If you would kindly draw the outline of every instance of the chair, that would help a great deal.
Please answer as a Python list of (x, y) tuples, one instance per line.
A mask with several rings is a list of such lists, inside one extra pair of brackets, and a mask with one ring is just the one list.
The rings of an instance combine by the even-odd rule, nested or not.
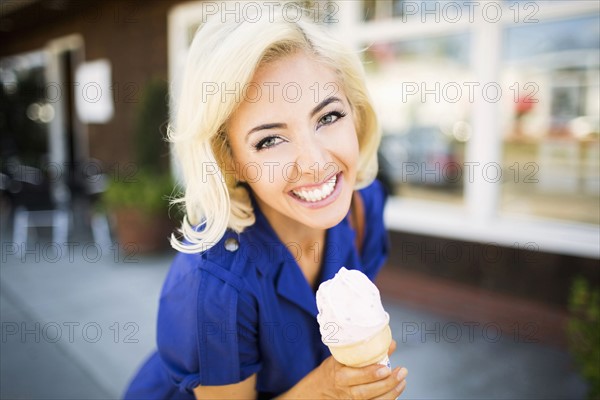
[(90, 169), (86, 168), (83, 175), (82, 193), (88, 198), (90, 213), (90, 223), (93, 237), (95, 242), (103, 248), (108, 248), (112, 243), (110, 225), (106, 213), (98, 210), (95, 204), (99, 202), (103, 193), (105, 192), (107, 185), (107, 175), (101, 171), (103, 170), (100, 160), (90, 159), (87, 165), (96, 165), (96, 168), (90, 174)]
[(13, 212), (13, 242), (24, 245), (28, 242), (29, 228), (46, 227), (52, 228), (52, 240), (59, 245), (67, 242), (71, 222), (68, 201), (70, 195), (68, 189), (64, 185), (55, 187), (54, 194), (50, 182), (39, 169), (29, 166), (18, 164), (11, 167), (2, 177), (2, 184), (5, 188), (3, 191), (10, 201)]

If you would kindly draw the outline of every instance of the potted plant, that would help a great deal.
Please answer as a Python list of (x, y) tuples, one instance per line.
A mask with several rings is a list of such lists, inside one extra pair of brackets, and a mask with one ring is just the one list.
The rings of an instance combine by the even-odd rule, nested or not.
[(116, 233), (120, 244), (127, 254), (155, 252), (169, 248), (168, 238), (176, 224), (169, 219), (169, 204), (168, 199), (172, 194), (174, 184), (169, 169), (169, 149), (162, 132), (168, 120), (168, 85), (162, 80), (155, 79), (148, 82), (143, 91), (136, 115), (134, 136), (135, 148), (135, 172), (126, 178), (121, 176), (112, 179), (104, 196), (104, 206), (110, 211), (116, 224)]
[(600, 287), (595, 287), (582, 277), (577, 277), (572, 284), (569, 301), (569, 308), (571, 315), (568, 326), (568, 333), (569, 347), (576, 361), (582, 376), (589, 385), (588, 399), (600, 399)]

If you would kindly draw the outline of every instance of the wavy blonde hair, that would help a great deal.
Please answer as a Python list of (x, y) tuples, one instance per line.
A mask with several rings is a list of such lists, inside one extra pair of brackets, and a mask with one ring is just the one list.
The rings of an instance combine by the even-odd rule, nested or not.
[[(191, 45), (185, 67), (181, 95), (177, 103), (175, 123), (169, 130), (169, 139), (172, 143), (175, 158), (180, 164), (182, 173), (184, 196), (172, 202), (185, 205), (185, 215), (179, 232), (184, 236), (182, 241), (171, 235), (171, 246), (180, 252), (191, 253), (205, 251), (220, 240), (228, 228), (239, 233), (254, 223), (255, 219), (248, 191), (237, 184), (234, 174), (226, 173), (233, 162), (225, 129), (228, 120), (236, 109), (244, 87), (251, 81), (257, 69), (264, 64), (303, 50), (319, 62), (335, 71), (353, 110), (359, 146), (359, 156), (356, 189), (364, 187), (372, 182), (377, 172), (377, 150), (381, 135), (380, 130), (365, 83), (364, 70), (358, 54), (331, 37), (322, 27), (304, 18), (297, 21), (289, 21), (276, 14), (274, 19), (261, 18), (257, 21), (212, 18), (207, 21), (196, 34)], [(217, 84), (219, 89), (217, 95), (206, 95), (207, 83)], [(228, 95), (225, 99), (219, 94), (224, 85)]]

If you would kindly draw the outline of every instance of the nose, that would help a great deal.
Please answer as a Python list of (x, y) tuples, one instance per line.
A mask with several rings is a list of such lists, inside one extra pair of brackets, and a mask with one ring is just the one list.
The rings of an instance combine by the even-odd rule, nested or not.
[(311, 181), (314, 183), (320, 182), (326, 178), (327, 167), (331, 162), (330, 152), (320, 138), (312, 132), (308, 132), (308, 134), (302, 136), (302, 137), (297, 143), (297, 154), (295, 162), (299, 174), (305, 177), (310, 177)]

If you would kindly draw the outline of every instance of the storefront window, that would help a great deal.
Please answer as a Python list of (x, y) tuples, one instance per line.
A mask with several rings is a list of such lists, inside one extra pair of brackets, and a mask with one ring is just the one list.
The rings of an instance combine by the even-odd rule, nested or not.
[(600, 223), (599, 197), (600, 183), (600, 81), (599, 77), (600, 53), (600, 18), (593, 16), (507, 28), (504, 32), (504, 42), (502, 76), (505, 86), (511, 90), (505, 97), (502, 110), (504, 138), (503, 155), (505, 177), (502, 188), (501, 212), (596, 224)]
[(433, 23), (445, 22), (456, 23), (464, 17), (471, 18), (474, 14), (476, 9), (478, 12), (483, 6), (481, 2), (460, 1), (450, 0), (429, 0), (425, 1), (411, 0), (364, 0), (362, 3), (362, 16), (364, 21), (380, 21), (392, 18), (398, 19), (403, 22), (414, 21), (420, 22), (429, 21)]
[(414, 198), (462, 204), (463, 196), (463, 175), (460, 168), (464, 158), (464, 148), (471, 135), (469, 89), (464, 83), (469, 81), (469, 34), (460, 34), (392, 42), (380, 42), (370, 45), (365, 53), (365, 62), (368, 78), (368, 83), (384, 134), (379, 152), (380, 168), (380, 178), (392, 194), (408, 198)]

